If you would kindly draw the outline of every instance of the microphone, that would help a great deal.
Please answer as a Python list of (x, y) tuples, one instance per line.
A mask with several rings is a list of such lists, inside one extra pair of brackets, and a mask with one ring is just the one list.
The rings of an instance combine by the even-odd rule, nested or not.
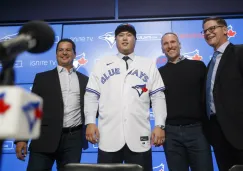
[(31, 53), (40, 53), (44, 52), (48, 50), (53, 46), (55, 39), (55, 34), (53, 30), (48, 24), (43, 21), (30, 21), (22, 26), (20, 29), (17, 37), (13, 39), (0, 43), (0, 60), (11, 60), (12, 58), (16, 58), (17, 55), (22, 52), (27, 51)]

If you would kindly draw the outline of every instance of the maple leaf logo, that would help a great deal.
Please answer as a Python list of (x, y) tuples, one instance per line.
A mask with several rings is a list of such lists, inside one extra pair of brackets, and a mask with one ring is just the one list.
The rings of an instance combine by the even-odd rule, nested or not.
[(82, 53), (81, 54), (76, 56), (76, 59), (74, 59), (73, 64), (75, 69), (77, 70), (82, 66), (87, 64), (88, 63), (88, 59), (85, 58), (86, 54), (84, 52)]
[(85, 57), (83, 57), (79, 59), (78, 62), (80, 65), (83, 65), (87, 63), (88, 61), (89, 60), (85, 59)]
[(203, 60), (203, 58), (200, 54), (198, 49), (196, 49), (193, 51), (184, 53), (183, 56), (188, 59), (193, 60)]
[(10, 107), (10, 105), (5, 103), (4, 99), (5, 95), (5, 93), (1, 93), (0, 96), (0, 115), (3, 115)]
[(227, 31), (228, 39), (230, 39), (231, 37), (235, 37), (236, 33), (236, 31), (234, 31), (232, 25), (229, 25), (228, 28), (228, 33)]
[(202, 60), (202, 56), (201, 56), (198, 54), (197, 54), (193, 56), (192, 59), (193, 60)]

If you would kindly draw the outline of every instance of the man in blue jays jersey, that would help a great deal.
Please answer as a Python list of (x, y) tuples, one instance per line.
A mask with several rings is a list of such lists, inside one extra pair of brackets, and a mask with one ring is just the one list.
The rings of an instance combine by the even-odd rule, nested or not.
[[(167, 113), (164, 92), (164, 85), (155, 63), (152, 59), (135, 56), (134, 51), (136, 40), (136, 30), (131, 24), (120, 24), (115, 31), (115, 36), (117, 48), (119, 52), (116, 56), (108, 56), (99, 60), (94, 67), (87, 86), (85, 96), (85, 115), (87, 128), (86, 131), (86, 138), (92, 143), (98, 143), (98, 163), (132, 163), (141, 165), (145, 171), (152, 171), (152, 164), (151, 145), (153, 144), (157, 146), (162, 145), (165, 138), (164, 127)], [(151, 100), (155, 118), (155, 129), (151, 132), (150, 118), (149, 117), (150, 100)], [(96, 126), (96, 114), (99, 106), (98, 129)]]

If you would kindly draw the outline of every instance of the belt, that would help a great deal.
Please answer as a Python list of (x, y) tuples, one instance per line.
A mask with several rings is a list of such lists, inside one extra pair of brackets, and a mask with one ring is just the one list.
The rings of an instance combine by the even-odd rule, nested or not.
[(82, 124), (80, 125), (79, 125), (75, 127), (70, 127), (62, 128), (62, 132), (65, 133), (71, 133), (75, 131), (80, 130), (82, 128)]
[(202, 123), (200, 122), (194, 122), (196, 123), (182, 124), (167, 124), (165, 125), (174, 126), (187, 127), (188, 126), (199, 125)]

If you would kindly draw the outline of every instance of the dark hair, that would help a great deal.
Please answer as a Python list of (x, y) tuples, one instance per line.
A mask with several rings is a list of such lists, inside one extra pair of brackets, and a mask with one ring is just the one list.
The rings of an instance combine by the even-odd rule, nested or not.
[(134, 26), (130, 24), (126, 23), (122, 23), (124, 24), (120, 24), (119, 27), (118, 25), (115, 31), (115, 37), (120, 33), (124, 31), (127, 31), (133, 34), (136, 39), (136, 31)]
[(72, 44), (72, 48), (75, 55), (76, 53), (76, 46), (74, 42), (70, 39), (66, 38), (62, 39), (57, 43), (56, 50), (56, 54), (60, 43), (63, 42), (68, 42)]
[(217, 24), (227, 27), (227, 23), (226, 22), (223, 18), (217, 17), (209, 17), (203, 20), (202, 28), (203, 28), (205, 23), (212, 20), (217, 22)]

